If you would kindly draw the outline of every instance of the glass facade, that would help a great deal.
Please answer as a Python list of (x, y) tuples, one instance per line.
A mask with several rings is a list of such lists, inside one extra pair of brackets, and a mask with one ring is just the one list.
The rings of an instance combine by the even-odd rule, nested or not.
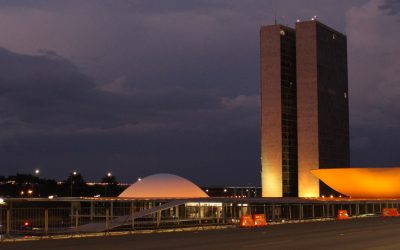
[(280, 50), (281, 58), (281, 112), (282, 120), (281, 124), (282, 142), (282, 180), (283, 196), (294, 197), (298, 195), (297, 152), (297, 118), (296, 95), (296, 55), (295, 32), (292, 30), (285, 30), (285, 35), (281, 35), (281, 52)]

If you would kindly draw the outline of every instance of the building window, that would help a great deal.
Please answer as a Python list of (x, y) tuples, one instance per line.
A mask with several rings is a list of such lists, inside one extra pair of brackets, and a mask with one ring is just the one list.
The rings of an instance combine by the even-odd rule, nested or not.
[(333, 32), (332, 37), (332, 39), (335, 40), (336, 38), (336, 36)]
[(344, 92), (344, 98), (347, 99), (347, 92)]

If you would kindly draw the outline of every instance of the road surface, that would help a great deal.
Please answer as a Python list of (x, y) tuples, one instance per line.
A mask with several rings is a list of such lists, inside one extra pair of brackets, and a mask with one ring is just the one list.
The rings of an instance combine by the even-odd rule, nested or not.
[(400, 249), (400, 218), (378, 218), (353, 219), (346, 221), (332, 221), (274, 225), (263, 228), (243, 229), (239, 228), (231, 229), (184, 232), (141, 234), (118, 236), (109, 236), (68, 239), (53, 239), (7, 243), (0, 243), (0, 250), (47, 250), (60, 249), (87, 250), (94, 249), (98, 250), (153, 249), (313, 249)]

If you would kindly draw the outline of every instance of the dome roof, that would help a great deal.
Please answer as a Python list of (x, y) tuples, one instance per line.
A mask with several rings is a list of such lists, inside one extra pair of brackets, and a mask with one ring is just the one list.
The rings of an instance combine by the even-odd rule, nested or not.
[(208, 197), (208, 195), (192, 182), (184, 178), (175, 175), (162, 173), (164, 174), (155, 174), (144, 178), (136, 182), (130, 186), (119, 195), (119, 197), (126, 198), (201, 198)]
[(326, 184), (335, 190), (352, 198), (396, 198), (400, 197), (400, 186), (398, 185), (400, 177), (400, 168), (336, 168), (334, 169), (322, 169), (312, 170), (311, 172)]

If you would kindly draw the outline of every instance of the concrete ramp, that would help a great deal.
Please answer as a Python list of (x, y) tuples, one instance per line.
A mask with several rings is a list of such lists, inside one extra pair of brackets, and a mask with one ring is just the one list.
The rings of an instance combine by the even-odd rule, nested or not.
[[(82, 225), (75, 229), (70, 230), (72, 231), (83, 232), (101, 232), (109, 230), (122, 226), (130, 224), (132, 219), (132, 215), (122, 216), (114, 217), (114, 219), (110, 220), (107, 228), (105, 222), (95, 222)], [(188, 201), (184, 200), (177, 200), (170, 202), (157, 206), (147, 209), (136, 212), (133, 215), (133, 219), (141, 218), (151, 214), (171, 208), (177, 206), (185, 204)]]

